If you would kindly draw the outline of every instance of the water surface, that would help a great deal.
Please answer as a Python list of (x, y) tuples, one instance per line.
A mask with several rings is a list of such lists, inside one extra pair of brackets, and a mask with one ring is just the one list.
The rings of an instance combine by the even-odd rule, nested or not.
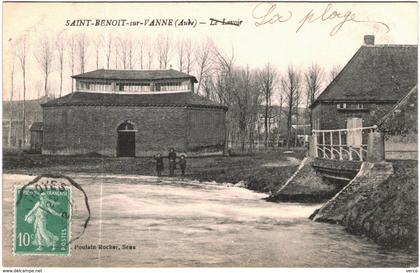
[[(73, 243), (71, 257), (48, 257), (44, 259), (14, 257), (10, 256), (11, 240), (4, 245), (5, 260), (12, 263), (49, 266), (123, 266), (135, 267), (139, 266), (152, 267), (196, 266), (253, 267), (259, 266), (294, 267), (407, 267), (416, 265), (417, 255), (401, 250), (387, 250), (364, 238), (348, 234), (341, 226), (309, 221), (308, 216), (320, 205), (308, 205), (293, 203), (271, 203), (263, 200), (266, 195), (226, 184), (202, 183), (177, 179), (130, 176), (108, 176), (74, 175), (75, 180), (81, 184), (88, 194), (92, 212), (92, 216), (88, 228), (80, 239)], [(72, 233), (77, 234), (81, 232), (83, 222), (87, 215), (81, 194), (74, 190)], [(21, 184), (31, 179), (27, 176), (17, 175), (5, 175), (4, 180), (8, 185)], [(92, 245), (119, 245), (120, 250), (98, 250), (80, 249)], [(11, 209), (11, 193), (3, 189), (5, 209)], [(122, 250), (122, 244), (135, 246), (134, 250)], [(9, 235), (12, 230), (4, 227), (2, 231)]]

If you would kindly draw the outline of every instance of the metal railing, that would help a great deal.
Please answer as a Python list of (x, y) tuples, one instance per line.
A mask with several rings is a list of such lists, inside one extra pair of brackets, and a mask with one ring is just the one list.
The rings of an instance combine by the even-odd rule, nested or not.
[(364, 161), (367, 159), (368, 145), (367, 146), (368, 133), (376, 130), (378, 126), (375, 126), (346, 129), (324, 130), (313, 130), (312, 133), (315, 147), (315, 155), (317, 158), (321, 158), (337, 160)]

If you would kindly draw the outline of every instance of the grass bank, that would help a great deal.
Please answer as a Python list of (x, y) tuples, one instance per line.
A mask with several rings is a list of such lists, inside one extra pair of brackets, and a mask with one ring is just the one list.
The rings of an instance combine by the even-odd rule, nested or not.
[[(222, 156), (201, 157), (187, 158), (187, 165), (186, 178), (202, 181), (215, 181), (219, 183), (237, 183), (242, 181), (245, 187), (249, 189), (261, 192), (273, 192), (286, 182), (296, 169), (304, 155), (304, 151), (298, 151), (291, 153), (284, 153), (284, 151), (272, 151), (250, 155), (246, 155), (226, 157)], [(29, 154), (3, 154), (3, 172), (7, 173), (28, 174), (37, 175), (45, 173), (58, 173), (63, 174), (70, 173), (96, 173), (119, 174), (156, 175), (155, 168), (155, 161), (151, 158), (116, 158), (93, 156), (52, 156)], [(168, 174), (168, 161), (164, 160), (165, 168), (164, 174)], [(179, 168), (175, 174), (180, 175)]]

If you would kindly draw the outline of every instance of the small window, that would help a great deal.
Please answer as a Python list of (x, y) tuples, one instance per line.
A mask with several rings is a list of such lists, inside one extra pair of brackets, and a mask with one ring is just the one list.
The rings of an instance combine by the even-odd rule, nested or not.
[(346, 103), (338, 103), (337, 105), (337, 109), (343, 109), (347, 108), (347, 107)]

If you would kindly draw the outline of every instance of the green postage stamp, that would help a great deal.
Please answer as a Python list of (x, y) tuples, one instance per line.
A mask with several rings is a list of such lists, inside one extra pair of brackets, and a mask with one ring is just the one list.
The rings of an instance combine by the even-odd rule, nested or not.
[(34, 187), (15, 187), (15, 197), (14, 246), (14, 254), (19, 255), (69, 255), (70, 248), (69, 244), (71, 236), (71, 227), (70, 223), (71, 217), (71, 189), (67, 187), (47, 188), (43, 188), (38, 185)]

